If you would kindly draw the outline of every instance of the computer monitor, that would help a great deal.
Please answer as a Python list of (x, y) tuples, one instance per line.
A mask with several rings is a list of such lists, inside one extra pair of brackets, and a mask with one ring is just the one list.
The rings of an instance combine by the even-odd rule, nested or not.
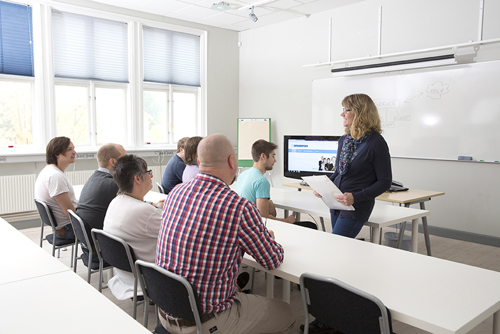
[(339, 136), (326, 136), (304, 135), (284, 135), (284, 177), (299, 179), (304, 176), (319, 175), (330, 175), (334, 172), (337, 153)]

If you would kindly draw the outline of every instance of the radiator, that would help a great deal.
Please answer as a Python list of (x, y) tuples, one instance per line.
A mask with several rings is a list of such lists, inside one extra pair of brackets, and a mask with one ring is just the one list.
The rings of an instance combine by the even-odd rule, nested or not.
[(28, 211), (37, 210), (34, 201), (34, 187), (36, 176), (35, 174), (27, 174), (29, 175), (5, 176), (0, 177), (0, 214), (14, 213)]
[[(0, 177), (0, 215), (1, 215), (33, 211), (37, 210), (34, 200), (34, 187), (37, 174), (28, 174), (26, 175), (4, 176)], [(95, 170), (86, 170), (84, 171), (77, 171), (67, 172), (66, 174), (71, 184), (75, 185), (84, 184), (94, 171)]]
[[(34, 187), (37, 174), (26, 174), (28, 175), (4, 176), (0, 177), (0, 215), (19, 213), (37, 210), (34, 200)], [(72, 171), (66, 172), (67, 177), (72, 185), (83, 185), (94, 172), (94, 170), (86, 170), (82, 171)], [(161, 183), (163, 167), (157, 166), (150, 166), (149, 168), (153, 170), (153, 191), (158, 191), (158, 189), (155, 182)]]

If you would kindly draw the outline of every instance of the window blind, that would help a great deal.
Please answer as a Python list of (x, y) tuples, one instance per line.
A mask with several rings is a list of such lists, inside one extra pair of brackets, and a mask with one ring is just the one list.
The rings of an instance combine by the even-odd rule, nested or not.
[(126, 23), (53, 10), (52, 15), (54, 72), (56, 77), (101, 80), (120, 82), (128, 82), (128, 46), (127, 27)]
[(200, 87), (200, 36), (143, 26), (143, 45), (144, 81), (156, 82)]
[(0, 0), (0, 73), (6, 74), (26, 76), (34, 76), (33, 44), (32, 33), (32, 8), (28, 6), (4, 2)]

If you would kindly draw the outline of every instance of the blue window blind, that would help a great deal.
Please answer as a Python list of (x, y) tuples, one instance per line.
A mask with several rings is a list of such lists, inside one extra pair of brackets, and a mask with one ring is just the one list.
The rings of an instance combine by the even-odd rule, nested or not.
[(156, 82), (200, 87), (200, 36), (143, 26), (143, 51), (144, 73), (144, 81)]
[(121, 82), (128, 82), (128, 46), (127, 27), (126, 23), (97, 18), (53, 10), (52, 16), (54, 73), (56, 77), (72, 78)]
[(34, 76), (33, 44), (32, 35), (32, 8), (28, 6), (4, 2), (0, 0), (0, 73), (6, 74), (26, 76)]

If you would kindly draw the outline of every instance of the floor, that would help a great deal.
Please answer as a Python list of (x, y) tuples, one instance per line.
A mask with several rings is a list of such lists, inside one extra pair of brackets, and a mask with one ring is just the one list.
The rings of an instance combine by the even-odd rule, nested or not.
[[(500, 248), (440, 237), (435, 236), (431, 236), (432, 253), (435, 257), (488, 269), (496, 271), (500, 271)], [(296, 285), (292, 284), (291, 299), (291, 304), (296, 315), (297, 323), (292, 333), (297, 334), (302, 333), (299, 328), (299, 325), (304, 323), (304, 314), (300, 292)], [(407, 334), (428, 333), (400, 322), (393, 321), (393, 330), (398, 334)], [(102, 293), (114, 302), (128, 314), (132, 315), (132, 303), (130, 300), (120, 301), (115, 298), (108, 289), (104, 289)], [(255, 284), (254, 289), (256, 294), (265, 295), (265, 279), (263, 271), (255, 273)], [(476, 334), (492, 332), (493, 321), (492, 316), (470, 332)], [(35, 242), (39, 243), (40, 232), (40, 228), (28, 228), (20, 231)], [(154, 312), (154, 307), (149, 307), (149, 322), (148, 329), (153, 330), (156, 324)], [(61, 251), (60, 261), (69, 266), (70, 262), (71, 250)], [(77, 272), (82, 278), (86, 279), (87, 269), (80, 261), (77, 266)], [(275, 298), (281, 298), (281, 290), (282, 280), (275, 280)], [(426, 250), (423, 235), (419, 236), (419, 253), (425, 254)], [(362, 238), (369, 239), (369, 229), (365, 226), (358, 237)], [(98, 274), (92, 275), (91, 284), (97, 288), (98, 284)], [(142, 305), (138, 310), (138, 321), (142, 322)], [(315, 219), (318, 221), (317, 217), (302, 217), (302, 220)], [(51, 252), (47, 242), (44, 242), (44, 249)], [(395, 232), (395, 227), (384, 231)], [(251, 268), (242, 268), (242, 269), (251, 273)]]

